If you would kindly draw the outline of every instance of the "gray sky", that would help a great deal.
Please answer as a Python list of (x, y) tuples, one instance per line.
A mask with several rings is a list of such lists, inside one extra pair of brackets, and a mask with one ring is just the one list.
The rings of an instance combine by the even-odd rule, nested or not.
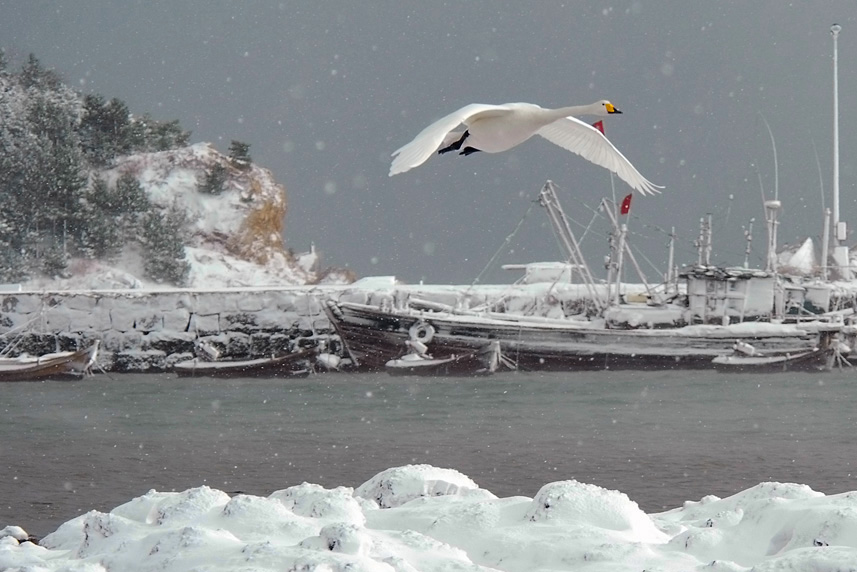
[[(743, 261), (742, 225), (756, 217), (753, 262), (763, 265), (764, 236), (759, 177), (768, 196), (774, 194), (774, 155), (760, 113), (769, 121), (776, 141), (779, 164), (779, 197), (783, 203), (781, 243), (821, 234), (821, 194), (813, 144), (819, 155), (826, 205), (832, 204), (832, 22), (842, 24), (839, 47), (842, 218), (857, 226), (857, 17), (852, 0), (774, 0), (690, 2), (686, 0), (589, 2), (451, 1), (241, 1), (196, 0), (176, 2), (85, 0), (55, 2), (0, 0), (0, 44), (19, 66), (30, 51), (77, 89), (123, 99), (134, 113), (179, 120), (196, 141), (209, 141), (225, 153), (232, 138), (250, 143), (253, 160), (272, 171), (289, 192), (286, 245), (301, 252), (314, 241), (326, 265), (351, 266), (359, 275), (394, 274), (409, 282), (471, 282), (517, 225), (546, 178), (557, 182), (567, 214), (586, 226), (594, 216), (585, 208), (612, 194), (609, 173), (537, 137), (506, 154), (434, 157), (415, 170), (388, 179), (389, 155), (434, 120), (468, 103), (533, 102), (550, 108), (610, 98), (625, 114), (605, 120), (608, 136), (648, 179), (667, 188), (659, 197), (634, 196), (630, 225), (634, 242), (655, 266), (665, 266), (667, 238), (658, 228), (678, 227), (678, 262), (693, 263), (700, 216), (715, 215), (715, 262), (738, 265)], [(532, 210), (500, 262), (552, 261), (559, 255), (542, 209)], [(606, 253), (605, 222), (596, 222), (582, 241), (593, 262)], [(515, 277), (499, 270), (486, 275), (497, 280)], [(616, 192), (620, 198), (631, 190), (617, 179)]]

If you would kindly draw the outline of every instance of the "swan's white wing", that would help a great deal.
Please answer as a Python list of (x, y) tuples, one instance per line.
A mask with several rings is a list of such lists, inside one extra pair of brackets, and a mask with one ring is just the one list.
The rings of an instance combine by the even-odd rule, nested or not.
[(572, 117), (566, 117), (539, 129), (538, 134), (553, 143), (615, 173), (630, 186), (644, 195), (659, 193), (663, 187), (653, 184), (640, 174), (637, 170), (599, 130), (582, 121)]
[(438, 150), (449, 132), (475, 115), (481, 113), (489, 111), (507, 111), (506, 106), (483, 104), (470, 104), (448, 115), (425, 128), (410, 142), (391, 154), (394, 158), (389, 172), (389, 176), (405, 172), (424, 163), (434, 152)]

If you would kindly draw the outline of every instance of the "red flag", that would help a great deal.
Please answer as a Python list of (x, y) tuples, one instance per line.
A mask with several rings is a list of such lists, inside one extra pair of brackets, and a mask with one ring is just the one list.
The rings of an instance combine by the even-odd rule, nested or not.
[(620, 211), (621, 215), (627, 215), (630, 211), (632, 196), (632, 194), (628, 194), (623, 200), (621, 204)]
[(603, 134), (605, 134), (604, 128), (602, 119), (600, 120), (591, 125)]

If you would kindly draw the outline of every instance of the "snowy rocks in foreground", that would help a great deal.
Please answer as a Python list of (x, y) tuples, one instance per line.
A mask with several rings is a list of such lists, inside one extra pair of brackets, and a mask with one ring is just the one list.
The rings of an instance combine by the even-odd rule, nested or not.
[(68, 571), (311, 570), (396, 571), (497, 570), (512, 571), (563, 570), (760, 571), (853, 570), (857, 559), (857, 492), (826, 496), (803, 485), (764, 483), (723, 500), (712, 496), (665, 513), (648, 515), (624, 494), (571, 480), (546, 484), (533, 499), (522, 497), (498, 498), (455, 470), (419, 465), (388, 469), (355, 489), (344, 487), (329, 489), (306, 483), (262, 497), (241, 494), (233, 497), (205, 486), (174, 494), (151, 491), (107, 513), (92, 511), (65, 523), (38, 544), (28, 541), (26, 531), (11, 525), (0, 531), (0, 570)]

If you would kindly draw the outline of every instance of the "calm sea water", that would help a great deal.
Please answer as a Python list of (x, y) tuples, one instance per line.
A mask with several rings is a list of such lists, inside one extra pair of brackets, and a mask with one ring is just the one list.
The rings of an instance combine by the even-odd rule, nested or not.
[(0, 527), (13, 523), (40, 537), (56, 529), (59, 524), (91, 509), (106, 511), (150, 490), (179, 491), (204, 484), (226, 491), (262, 495), (306, 481), (327, 486), (358, 486), (385, 468), (420, 462), (457, 469), (499, 496), (533, 495), (547, 482), (572, 478), (625, 492), (647, 512), (657, 512), (709, 494), (727, 496), (766, 480), (805, 483), (826, 494), (857, 490), (854, 437), (857, 432), (857, 374), (853, 373), (732, 375), (692, 372), (595, 372), (564, 374), (501, 374), (479, 379), (392, 378), (386, 375), (323, 374), (300, 380), (240, 380), (180, 379), (172, 375), (101, 375), (80, 381), (0, 384)]

